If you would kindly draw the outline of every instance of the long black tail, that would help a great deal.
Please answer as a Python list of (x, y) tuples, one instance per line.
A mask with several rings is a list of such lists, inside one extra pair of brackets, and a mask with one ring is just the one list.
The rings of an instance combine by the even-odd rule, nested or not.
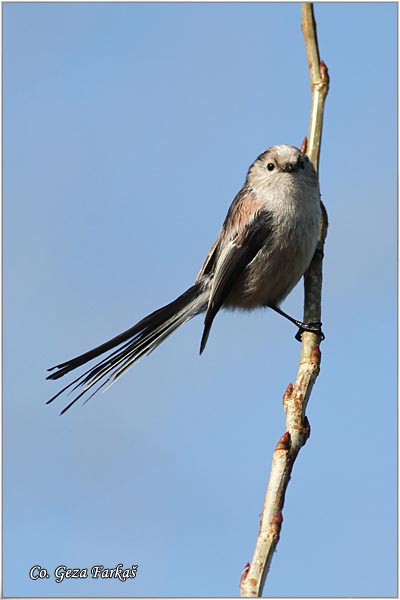
[(114, 348), (118, 348), (62, 389), (47, 402), (48, 405), (69, 388), (69, 394), (80, 388), (80, 393), (64, 408), (60, 414), (64, 413), (79, 399), (90, 391), (95, 384), (100, 383), (86, 398), (85, 402), (106, 385), (110, 386), (135, 362), (144, 355), (153, 351), (159, 344), (182, 324), (206, 309), (207, 305), (208, 294), (204, 283), (200, 281), (186, 291), (174, 301), (150, 314), (131, 328), (108, 341), (79, 356), (50, 368), (49, 371), (58, 370), (50, 375), (46, 379), (54, 380), (59, 378), (97, 357)]

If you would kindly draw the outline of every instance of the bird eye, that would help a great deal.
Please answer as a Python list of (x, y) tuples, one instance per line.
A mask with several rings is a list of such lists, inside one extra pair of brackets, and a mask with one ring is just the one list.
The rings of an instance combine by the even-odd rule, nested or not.
[(275, 167), (276, 166), (272, 163), (268, 163), (267, 165), (267, 169), (270, 171), (273, 171)]

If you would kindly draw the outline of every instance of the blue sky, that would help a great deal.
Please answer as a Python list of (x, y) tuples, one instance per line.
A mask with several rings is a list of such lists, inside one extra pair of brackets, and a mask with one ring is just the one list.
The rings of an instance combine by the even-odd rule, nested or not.
[[(203, 319), (194, 319), (105, 393), (59, 417), (62, 402), (47, 407), (44, 402), (59, 389), (59, 384), (45, 381), (46, 369), (112, 337), (186, 289), (194, 279), (251, 162), (267, 147), (279, 143), (299, 145), (308, 128), (310, 94), (298, 4), (8, 4), (3, 4), (3, 319), (4, 332), (3, 459), (3, 595), (37, 597), (238, 596), (241, 570), (252, 556), (273, 448), (285, 430), (281, 396), (296, 373), (300, 349), (292, 324), (266, 310), (251, 314), (219, 313), (203, 356), (198, 356)], [(396, 596), (397, 419), (396, 398), (397, 182), (397, 5), (393, 3), (328, 3), (315, 6), (321, 53), (331, 72), (331, 88), (326, 107), (320, 174), (322, 195), (331, 219), (324, 264), (322, 368), (307, 411), (312, 435), (297, 461), (287, 494), (281, 538), (264, 592), (268, 596)], [(52, 573), (57, 565), (86, 568), (99, 564), (109, 567), (138, 564), (137, 578), (126, 582), (85, 579), (55, 583)], [(302, 285), (282, 305), (291, 314), (302, 317)], [(48, 569), (51, 578), (32, 582), (27, 575), (34, 564)]]

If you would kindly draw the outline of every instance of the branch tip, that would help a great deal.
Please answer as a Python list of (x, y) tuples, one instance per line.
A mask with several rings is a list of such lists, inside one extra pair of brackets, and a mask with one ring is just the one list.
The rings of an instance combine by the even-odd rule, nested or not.
[(321, 360), (321, 353), (319, 345), (318, 345), (316, 346), (315, 346), (311, 354), (311, 362), (313, 362), (319, 365)]
[(282, 525), (283, 520), (282, 511), (279, 511), (271, 522), (270, 529), (271, 538), (277, 543), (279, 541), (280, 533)]
[(303, 154), (306, 154), (307, 150), (307, 146), (308, 142), (307, 136), (305, 136), (302, 142), (300, 149)]
[(293, 392), (294, 387), (292, 383), (289, 383), (284, 394), (282, 400), (282, 402), (284, 405)]
[(323, 81), (329, 83), (329, 72), (328, 68), (326, 64), (323, 60), (320, 60), (320, 74)]
[(282, 521), (283, 523), (283, 518), (282, 511), (279, 511), (272, 521), (272, 524), (275, 525), (281, 525)]
[(276, 446), (275, 451), (286, 450), (290, 449), (291, 439), (290, 434), (289, 432), (285, 432), (281, 437)]
[(242, 572), (240, 580), (240, 584), (242, 584), (246, 578), (250, 569), (250, 564), (251, 563), (247, 562)]
[(303, 422), (304, 432), (305, 438), (304, 443), (308, 440), (311, 434), (311, 428), (310, 423), (307, 417), (308, 416), (304, 416), (304, 424)]

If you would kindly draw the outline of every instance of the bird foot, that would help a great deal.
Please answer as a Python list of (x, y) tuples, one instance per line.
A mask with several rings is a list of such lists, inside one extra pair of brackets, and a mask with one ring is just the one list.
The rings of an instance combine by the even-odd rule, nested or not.
[(325, 340), (325, 336), (321, 329), (322, 325), (323, 324), (319, 321), (313, 321), (315, 322), (302, 323), (300, 324), (299, 329), (294, 338), (300, 342), (302, 341), (302, 334), (306, 331), (318, 334), (321, 338), (320, 342), (321, 341)]

